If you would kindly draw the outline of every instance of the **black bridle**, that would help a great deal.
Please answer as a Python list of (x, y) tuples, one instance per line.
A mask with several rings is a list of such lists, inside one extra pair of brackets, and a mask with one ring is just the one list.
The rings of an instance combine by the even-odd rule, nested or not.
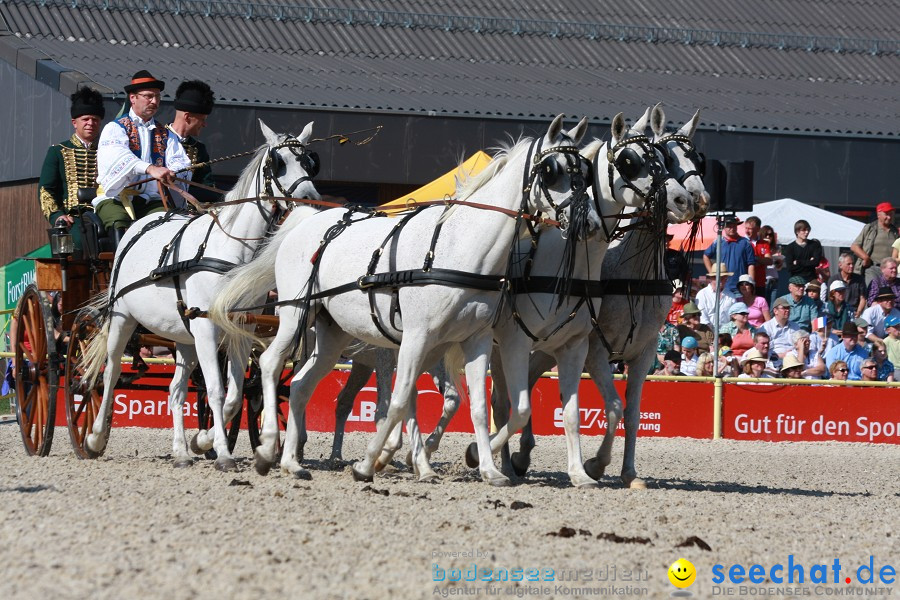
[(686, 158), (693, 164), (694, 168), (685, 172), (680, 176), (676, 178), (679, 184), (684, 185), (684, 183), (690, 176), (697, 176), (702, 179), (705, 175), (706, 167), (705, 155), (697, 151), (691, 138), (678, 134), (669, 134), (656, 141), (654, 145), (662, 152), (665, 159), (667, 169), (670, 173), (674, 171), (674, 167), (678, 164), (678, 160), (669, 146), (669, 142), (674, 142), (681, 148), (684, 153)]
[[(587, 193), (593, 179), (591, 162), (582, 155), (577, 147), (572, 144), (541, 149), (543, 137), (533, 139), (528, 153), (533, 154), (530, 170), (527, 162), (523, 177), (523, 188), (522, 211), (527, 212), (527, 202), (536, 184), (548, 205), (554, 210), (555, 218), (560, 224), (560, 229), (566, 232), (570, 224), (575, 225), (575, 219), (568, 219), (562, 211), (571, 206), (570, 214), (587, 212)], [(564, 174), (569, 176), (569, 189), (571, 193), (559, 204), (555, 203), (550, 194), (549, 188)], [(566, 166), (561, 168), (555, 157), (559, 153), (566, 160)], [(586, 220), (580, 218), (578, 228), (587, 226)], [(587, 231), (575, 231), (577, 237), (584, 235)], [(587, 172), (586, 178), (583, 170)]]
[[(263, 169), (265, 193), (270, 197), (274, 195), (273, 184), (284, 197), (290, 198), (299, 185), (307, 181), (312, 181), (319, 170), (319, 159), (317, 153), (308, 151), (307, 146), (294, 137), (285, 136), (285, 139), (278, 144), (269, 148)], [(280, 168), (275, 165), (283, 161), (277, 150), (287, 148), (303, 168), (307, 174), (294, 180), (286, 190), (279, 179)]]

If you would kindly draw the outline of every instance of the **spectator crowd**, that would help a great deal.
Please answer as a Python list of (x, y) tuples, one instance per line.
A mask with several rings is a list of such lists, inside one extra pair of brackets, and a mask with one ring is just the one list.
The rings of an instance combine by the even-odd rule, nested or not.
[[(819, 241), (811, 237), (811, 225), (802, 219), (794, 223), (795, 241), (779, 247), (773, 227), (763, 225), (758, 217), (749, 216), (744, 224), (747, 237), (738, 235), (739, 218), (727, 217), (723, 224), (721, 249), (717, 240), (702, 252), (708, 283), (691, 298), (691, 287), (677, 279), (672, 308), (659, 333), (655, 374), (709, 376), (718, 371), (719, 375), (747, 378), (769, 377), (877, 381), (900, 381), (900, 280), (897, 272), (900, 236), (893, 222), (894, 208), (887, 202), (876, 206), (877, 220), (866, 225), (851, 246), (851, 251), (841, 254), (833, 274)], [(781, 270), (788, 272), (788, 294), (777, 295), (777, 281)]]

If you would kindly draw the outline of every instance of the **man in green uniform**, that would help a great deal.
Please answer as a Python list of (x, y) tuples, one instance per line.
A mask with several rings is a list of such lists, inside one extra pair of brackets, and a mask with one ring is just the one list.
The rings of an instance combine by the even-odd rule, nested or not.
[(70, 111), (74, 133), (69, 139), (49, 147), (43, 165), (39, 182), (39, 198), (42, 212), (53, 226), (60, 225), (70, 227), (76, 256), (83, 256), (85, 248), (85, 226), (80, 215), (82, 211), (92, 211), (91, 202), (96, 195), (97, 179), (97, 142), (101, 129), (100, 125), (105, 113), (101, 93), (86, 87), (81, 87), (71, 95), (71, 107)]
[[(176, 92), (174, 103), (176, 113), (175, 120), (167, 127), (178, 137), (193, 165), (204, 164), (203, 166), (194, 170), (191, 180), (207, 186), (216, 187), (211, 167), (207, 164), (210, 158), (206, 146), (195, 137), (205, 128), (207, 119), (213, 108), (214, 102), (214, 95), (208, 84), (198, 80), (189, 80), (181, 83)], [(188, 191), (200, 202), (216, 202), (222, 199), (221, 195), (192, 185)]]

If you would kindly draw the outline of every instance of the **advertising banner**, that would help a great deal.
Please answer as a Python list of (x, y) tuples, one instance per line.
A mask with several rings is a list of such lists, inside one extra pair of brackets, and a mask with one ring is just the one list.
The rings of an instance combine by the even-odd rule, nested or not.
[(851, 388), (824, 385), (818, 386), (728, 385), (723, 411), (723, 437), (731, 439), (745, 439), (773, 441), (844, 441), (900, 444), (900, 394), (897, 389), (883, 388)]

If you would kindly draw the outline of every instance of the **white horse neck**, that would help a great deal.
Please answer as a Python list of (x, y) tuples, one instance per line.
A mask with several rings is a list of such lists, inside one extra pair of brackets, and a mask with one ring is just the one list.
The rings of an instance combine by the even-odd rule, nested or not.
[(640, 227), (625, 233), (622, 239), (611, 244), (603, 264), (602, 279), (653, 279), (660, 280), (668, 278), (665, 271), (664, 254), (665, 246), (663, 241), (666, 237), (660, 232), (655, 232), (645, 227)]

